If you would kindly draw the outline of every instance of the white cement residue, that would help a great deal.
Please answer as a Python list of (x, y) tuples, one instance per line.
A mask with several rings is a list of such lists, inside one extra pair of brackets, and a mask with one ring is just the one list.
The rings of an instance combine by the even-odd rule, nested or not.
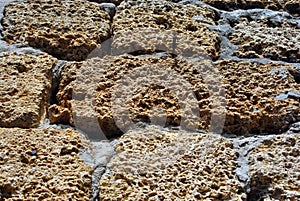
[(264, 141), (273, 139), (276, 135), (268, 135), (266, 136), (259, 136), (245, 137), (235, 138), (229, 139), (233, 142), (234, 148), (238, 150), (239, 156), (237, 160), (238, 166), (236, 170), (236, 174), (240, 181), (244, 186), (244, 188), (248, 194), (250, 191), (250, 187), (249, 166), (249, 156), (252, 150), (255, 148)]

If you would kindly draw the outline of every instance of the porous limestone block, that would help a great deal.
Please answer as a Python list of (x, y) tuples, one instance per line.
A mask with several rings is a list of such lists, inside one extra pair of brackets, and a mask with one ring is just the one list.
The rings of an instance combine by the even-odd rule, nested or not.
[(0, 200), (89, 200), (90, 194), (91, 179), (92, 169), (83, 162), (79, 157), (79, 152), (90, 146), (86, 139), (77, 132), (70, 129), (65, 130), (45, 129), (30, 129), (8, 128), (0, 128)]
[[(286, 65), (271, 63), (262, 64), (246, 62), (237, 62), (229, 60), (212, 63), (206, 60), (199, 60), (195, 64), (184, 59), (160, 58), (147, 58), (128, 56), (117, 57), (113, 56), (103, 58), (93, 58), (81, 63), (75, 62), (67, 64), (64, 70), (59, 91), (57, 95), (58, 105), (51, 106), (50, 119), (51, 123), (66, 121), (84, 130), (88, 133), (92, 133), (99, 128), (110, 137), (115, 136), (124, 132), (123, 128), (133, 123), (144, 122), (164, 126), (181, 126), (184, 121), (187, 129), (190, 127), (208, 130), (213, 126), (223, 126), (221, 121), (224, 121), (223, 133), (241, 135), (248, 134), (281, 133), (288, 129), (289, 124), (299, 121), (299, 85), (296, 78), (298, 70), (290, 65)], [(216, 113), (222, 104), (225, 109), (224, 113)], [(187, 95), (178, 97), (178, 92)], [(210, 121), (214, 113), (214, 120)], [(189, 92), (194, 96), (188, 96)]]
[(99, 199), (104, 201), (113, 200), (232, 200), (245, 200), (245, 195), (235, 173), (237, 165), (236, 159), (238, 155), (231, 142), (217, 135), (211, 134), (187, 133), (183, 131), (167, 131), (154, 126), (150, 126), (142, 129), (131, 130), (125, 134), (114, 143), (116, 153), (107, 165), (107, 172), (101, 177)]
[(298, 71), (295, 66), (271, 63), (262, 64), (246, 62), (237, 62), (229, 60), (225, 60), (223, 61), (215, 62), (216, 67), (224, 78), (223, 83), (226, 90), (226, 108), (227, 106), (226, 121), (224, 131), (226, 133), (245, 134), (250, 133), (254, 134), (277, 133), (281, 133), (287, 130), (290, 124), (300, 120), (299, 98), (300, 94), (299, 93), (300, 85), (294, 77)]
[(217, 14), (212, 10), (205, 6), (198, 6), (191, 4), (188, 5), (178, 4), (166, 1), (151, 1), (141, 0), (135, 1), (129, 0), (121, 3), (117, 10), (116, 14), (113, 19), (112, 27), (114, 34), (112, 47), (114, 54), (128, 53), (132, 52), (137, 53), (142, 52), (147, 53), (163, 51), (168, 51), (177, 54), (204, 55), (213, 59), (219, 58), (220, 38), (217, 32), (210, 30), (207, 25), (215, 25), (215, 21), (217, 18)]
[(56, 63), (56, 59), (46, 54), (41, 54), (37, 56), (31, 56), (23, 54), (11, 53), (6, 53), (0, 56), (0, 127), (20, 127), (27, 128), (39, 126), (46, 116), (48, 108), (51, 91), (52, 73), (52, 69)]
[(24, 42), (28, 42), (30, 46), (39, 48), (48, 53), (60, 59), (77, 61), (86, 59), (89, 53), (101, 45), (99, 44), (110, 37), (110, 17), (99, 4), (82, 0), (74, 1), (52, 0), (33, 0), (31, 1), (9, 3), (4, 10), (4, 16), (1, 22), (4, 30), (2, 32), (4, 40), (10, 43)]
[(239, 48), (233, 55), (243, 58), (268, 58), (274, 60), (279, 60), (292, 63), (300, 63), (300, 27), (295, 20), (294, 24), (283, 19), (282, 20), (272, 19), (267, 19), (255, 20), (247, 18), (242, 17), (238, 22), (233, 24), (234, 33), (229, 36), (231, 42)]
[[(53, 123), (62, 121), (62, 117), (68, 117), (71, 124), (77, 126), (88, 133), (95, 132), (98, 122), (103, 132), (111, 136), (115, 136), (130, 127), (132, 123), (143, 122), (157, 124), (163, 126), (185, 126), (186, 129), (195, 128), (209, 129), (210, 119), (210, 108), (214, 107), (213, 99), (218, 98), (221, 89), (215, 88), (211, 89), (207, 86), (218, 86), (215, 69), (210, 60), (200, 60), (192, 64), (188, 63), (186, 59), (180, 59), (176, 60), (169, 58), (162, 59), (158, 58), (142, 58), (130, 56), (108, 56), (103, 58), (94, 58), (80, 63), (76, 62), (70, 63), (65, 66), (59, 91), (57, 95), (58, 105), (52, 105), (50, 109), (50, 121)], [(211, 72), (212, 76), (204, 77), (210, 74)]]
[(298, 134), (284, 134), (275, 137), (270, 140), (266, 140), (251, 152), (249, 160), (250, 160), (250, 192), (249, 196), (250, 200), (300, 200), (300, 185), (299, 181), (300, 173), (300, 139)]

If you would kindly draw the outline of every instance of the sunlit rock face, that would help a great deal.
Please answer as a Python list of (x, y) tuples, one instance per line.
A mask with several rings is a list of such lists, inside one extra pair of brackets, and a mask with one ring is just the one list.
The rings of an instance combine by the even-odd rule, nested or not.
[(300, 63), (300, 49), (299, 45), (300, 41), (300, 24), (295, 20), (291, 20), (289, 21), (283, 18), (281, 21), (279, 16), (275, 16), (267, 18), (266, 16), (259, 19), (255, 19), (255, 14), (251, 20), (251, 15), (247, 20), (247, 17), (241, 17), (238, 22), (233, 22), (234, 33), (229, 36), (230, 41), (234, 44), (238, 46), (238, 50), (235, 53), (235, 55), (241, 58), (267, 58), (273, 60), (285, 61), (292, 63)]
[[(217, 14), (206, 6), (176, 4), (165, 1), (125, 1), (121, 3), (117, 10), (116, 14), (113, 19), (112, 27), (114, 32), (114, 38), (113, 47), (116, 52), (141, 50), (147, 53), (150, 53), (156, 51), (165, 51), (172, 48), (173, 39), (169, 36), (176, 35), (177, 39), (176, 54), (182, 54), (192, 52), (191, 54), (207, 55), (213, 59), (218, 59), (219, 53), (220, 39), (218, 33), (209, 29), (207, 25), (214, 25), (217, 18)], [(144, 33), (152, 32), (154, 33), (148, 35)], [(133, 37), (128, 37), (129, 33)]]
[(23, 2), (17, 2), (7, 5), (4, 10), (4, 16), (1, 23), (3, 27), (3, 39), (9, 43), (26, 42), (33, 47), (39, 48), (52, 55), (60, 59), (69, 60), (84, 60), (92, 50), (100, 46), (100, 43), (107, 39), (110, 33), (110, 17), (99, 4), (81, 0), (77, 1), (64, 1), (42, 0), (33, 0), (35, 1)]
[(100, 186), (100, 200), (132, 199), (137, 198), (137, 200), (160, 200), (164, 199), (201, 200), (209, 199), (218, 200), (225, 200), (233, 198), (237, 200), (241, 200), (245, 198), (245, 194), (241, 192), (241, 186), (234, 172), (237, 165), (235, 161), (237, 157), (237, 152), (233, 148), (233, 144), (229, 141), (213, 134), (204, 134), (169, 131), (164, 131), (153, 125), (142, 130), (131, 130), (118, 139), (115, 145), (116, 154), (107, 166), (108, 172), (102, 176)]
[[(247, 62), (236, 62), (228, 60), (212, 63), (206, 60), (197, 61), (197, 63), (190, 63), (184, 59), (170, 59), (130, 57), (106, 57), (102, 59), (92, 59), (79, 63), (71, 63), (65, 67), (59, 92), (57, 96), (59, 104), (51, 106), (51, 122), (69, 122), (75, 126), (74, 117), (80, 122), (84, 119), (97, 119), (102, 129), (110, 136), (117, 135), (119, 131), (117, 123), (120, 117), (126, 116), (125, 111), (129, 111), (128, 117), (131, 121), (122, 123), (122, 127), (128, 126), (133, 122), (142, 122), (151, 123), (151, 115), (162, 121), (157, 125), (168, 126), (181, 126), (183, 116), (187, 120), (186, 125), (199, 129), (209, 130), (212, 123), (219, 124), (211, 121), (213, 112), (219, 107), (214, 107), (214, 100), (224, 101), (225, 108), (224, 115), (224, 125), (223, 132), (229, 134), (243, 135), (248, 134), (281, 133), (287, 130), (289, 125), (299, 119), (299, 104), (297, 100), (299, 85), (292, 73), (298, 70), (293, 66), (270, 63), (264, 64), (258, 64)], [(176, 96), (176, 90), (189, 91), (193, 96), (180, 100), (180, 96)], [(83, 94), (85, 99), (74, 103), (76, 107), (72, 106), (71, 100), (76, 101), (76, 94)], [(183, 101), (188, 108), (195, 107), (189, 112), (185, 112), (179, 101)], [(128, 101), (116, 104), (123, 96), (127, 97)], [(147, 79), (152, 80), (157, 80), (154, 85), (150, 82), (142, 82)], [(87, 112), (92, 108), (89, 103), (94, 103), (95, 111)], [(82, 129), (91, 129), (92, 125), (83, 125)], [(150, 75), (153, 71), (162, 68), (161, 72)], [(174, 81), (167, 86), (166, 80), (170, 78)], [(159, 111), (155, 111), (154, 107), (160, 107)], [(211, 78), (204, 77), (211, 73)], [(96, 100), (91, 102), (90, 97)], [(226, 92), (223, 96), (221, 90)], [(186, 81), (186, 87), (182, 81)], [(148, 70), (142, 69), (146, 67)], [(122, 107), (127, 107), (127, 110)]]
[(294, 66), (288, 65), (269, 63), (261, 64), (246, 62), (235, 62), (228, 60), (216, 62), (216, 66), (219, 70), (220, 74), (224, 77), (223, 81), (226, 91), (227, 115), (224, 129), (224, 133), (246, 134), (248, 133), (257, 134), (261, 133), (262, 134), (267, 133), (272, 134), (277, 133), (281, 133), (287, 130), (290, 124), (299, 121), (299, 103), (298, 98), (300, 85), (292, 74), (298, 71)]
[(11, 53), (7, 53), (0, 56), (0, 127), (20, 127), (27, 128), (39, 126), (45, 118), (49, 105), (49, 100), (51, 92), (52, 70), (57, 60), (49, 55), (45, 54), (37, 56), (31, 56), (23, 54)]
[(241, 0), (237, 1), (193, 0), (80, 0), (76, 1), (54, 0), (1, 0), (0, 6), (0, 200), (135, 200), (188, 200), (283, 201), (300, 199), (299, 183), (300, 83), (300, 36), (299, 0), (278, 1)]
[(250, 159), (251, 194), (252, 200), (261, 200), (265, 199), (274, 200), (296, 200), (300, 199), (300, 191), (299, 193), (300, 186), (299, 182), (300, 166), (300, 154), (299, 150), (300, 142), (298, 134), (294, 135), (285, 135), (275, 136), (273, 140), (266, 140), (251, 152)]
[(86, 139), (77, 132), (70, 130), (38, 129), (0, 128), (0, 190), (0, 198), (4, 200), (22, 200), (49, 199), (53, 198), (63, 200), (71, 199), (78, 200), (88, 200), (90, 192), (91, 178), (92, 169), (88, 166), (79, 158), (78, 153), (89, 144)]
[[(193, 65), (188, 63), (186, 59), (181, 59), (175, 60), (171, 58), (162, 59), (160, 58), (144, 58), (128, 56), (111, 56), (102, 58), (95, 58), (79, 63), (71, 63), (65, 66), (59, 91), (57, 95), (58, 105), (51, 106), (50, 111), (50, 121), (54, 122), (69, 121), (72, 125), (80, 124), (85, 119), (96, 119), (103, 131), (112, 137), (128, 127), (133, 123), (142, 122), (150, 123), (152, 117), (158, 121), (157, 124), (163, 126), (178, 126), (183, 125), (187, 129), (194, 128), (194, 130), (198, 128), (209, 129), (210, 113), (209, 104), (213, 104), (213, 99), (223, 98), (220, 94), (219, 90), (214, 91), (209, 89), (207, 84), (217, 86), (217, 73), (214, 72), (215, 76), (205, 78), (202, 74), (209, 74), (215, 70), (210, 60), (200, 60)], [(82, 125), (81, 129), (88, 131), (93, 125)]]

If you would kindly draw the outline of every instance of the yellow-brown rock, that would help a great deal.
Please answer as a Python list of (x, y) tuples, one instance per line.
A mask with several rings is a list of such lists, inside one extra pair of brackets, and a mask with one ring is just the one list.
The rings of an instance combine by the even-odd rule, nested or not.
[(299, 91), (300, 87), (299, 80), (296, 80), (293, 74), (294, 72), (298, 72), (295, 67), (288, 65), (269, 63), (261, 64), (246, 62), (235, 62), (228, 60), (217, 62), (215, 64), (224, 78), (223, 83), (226, 90), (227, 112), (226, 117), (226, 121), (224, 129), (224, 133), (251, 133), (255, 134), (262, 133), (280, 133), (288, 129), (289, 124), (300, 120), (299, 95)]
[(72, 125), (74, 125), (71, 103), (73, 92), (74, 83), (76, 79), (76, 75), (78, 74), (78, 69), (82, 66), (82, 62), (68, 62), (64, 67), (64, 69), (61, 74), (61, 79), (59, 85), (59, 91), (56, 98), (59, 103), (59, 105), (54, 104), (50, 106), (49, 111), (49, 119), (51, 123), (69, 123)]
[(249, 195), (250, 200), (300, 200), (300, 185), (299, 181), (300, 169), (300, 140), (299, 135), (284, 134), (277, 136), (270, 140), (266, 140), (251, 152), (250, 157), (250, 174), (251, 180), (250, 185), (251, 191)]
[(52, 74), (52, 70), (57, 60), (46, 54), (42, 54), (38, 56), (31, 56), (23, 54), (11, 53), (7, 53), (0, 56), (0, 127), (20, 127), (27, 128), (39, 126), (46, 116), (48, 108), (51, 90)]
[[(111, 136), (120, 134), (120, 130), (128, 128), (132, 123), (143, 122), (153, 122), (152, 117), (154, 117), (158, 124), (164, 126), (177, 126), (184, 125), (187, 129), (200, 127), (201, 128), (209, 129), (210, 114), (210, 108), (213, 104), (211, 99), (214, 98), (214, 94), (220, 91), (209, 91), (205, 82), (211, 82), (210, 85), (218, 86), (216, 77), (204, 79), (200, 76), (214, 72), (213, 66), (209, 60), (203, 60), (196, 63), (197, 65), (188, 65), (187, 61), (183, 59), (173, 60), (175, 59), (141, 58), (129, 56), (120, 57), (108, 56), (102, 59), (100, 58), (95, 58), (79, 63), (70, 63), (65, 66), (59, 91), (57, 98), (59, 105), (53, 105), (50, 109), (50, 121), (54, 123), (60, 120), (60, 113), (65, 112), (70, 117), (69, 122), (74, 125), (82, 123), (81, 129), (89, 133), (93, 131), (92, 119), (97, 119), (103, 132)], [(131, 100), (121, 103), (113, 102), (120, 100), (127, 97)], [(120, 121), (122, 125), (116, 125), (116, 121)], [(184, 123), (182, 124), (181, 120), (184, 116)], [(201, 119), (197, 118), (200, 112)], [(123, 97), (115, 97), (119, 94)], [(124, 121), (122, 118), (129, 118)], [(126, 116), (127, 112), (131, 113)], [(69, 111), (65, 111), (67, 107)]]
[(0, 200), (89, 200), (91, 180), (91, 168), (84, 164), (78, 155), (79, 151), (89, 145), (84, 137), (78, 133), (69, 129), (65, 130), (45, 129), (29, 129), (7, 128), (0, 128)]
[(215, 12), (207, 7), (203, 6), (174, 4), (174, 3), (166, 1), (149, 1), (141, 0), (135, 1), (129, 0), (121, 3), (117, 10), (116, 14), (113, 19), (113, 23), (112, 27), (114, 32), (113, 53), (145, 52), (149, 53), (157, 51), (172, 51), (174, 44), (173, 36), (176, 35), (176, 54), (183, 54), (189, 52), (207, 55), (214, 59), (218, 58), (219, 54), (220, 39), (217, 33), (208, 29), (207, 25), (214, 25), (217, 17)]
[(179, 131), (164, 131), (157, 127), (151, 126), (141, 130), (132, 130), (122, 136), (115, 145), (116, 154), (111, 160), (107, 166), (108, 169), (101, 179), (100, 187), (100, 200), (106, 201), (111, 200), (228, 200), (232, 199), (237, 200), (241, 200), (245, 199), (245, 194), (240, 191), (242, 187), (235, 174), (237, 153), (231, 142), (216, 135), (210, 134), (205, 134), (187, 133)]
[(300, 29), (296, 24), (292, 24), (288, 23), (283, 20), (279, 22), (268, 20), (250, 20), (246, 18), (241, 18), (240, 21), (233, 26), (235, 32), (228, 37), (233, 44), (237, 45), (238, 49), (235, 55), (241, 58), (268, 58), (274, 60), (279, 60), (294, 63), (300, 63)]
[[(262, 64), (246, 62), (221, 61), (215, 62), (215, 66), (206, 60), (198, 61), (196, 66), (184, 59), (176, 59), (142, 58), (126, 56), (120, 57), (109, 57), (102, 58), (94, 58), (81, 63), (69, 63), (65, 68), (59, 92), (57, 96), (59, 105), (52, 105), (51, 110), (54, 118), (50, 118), (52, 123), (59, 122), (60, 113), (68, 114), (63, 117), (69, 117), (69, 122), (74, 125), (73, 114), (80, 124), (80, 128), (91, 133), (95, 127), (95, 121), (100, 124), (102, 131), (110, 136), (117, 135), (133, 122), (149, 122), (163, 126), (180, 126), (183, 119), (186, 123), (186, 128), (193, 127), (208, 130), (211, 126), (212, 108), (217, 109), (213, 101), (216, 97), (221, 101), (226, 98), (226, 104), (224, 133), (241, 135), (251, 133), (261, 134), (266, 133), (280, 133), (288, 129), (288, 125), (299, 120), (299, 108), (298, 95), (299, 85), (293, 73), (298, 71), (292, 66), (272, 63)], [(190, 92), (195, 95), (195, 99), (187, 97), (181, 100), (192, 110), (181, 109), (180, 100), (176, 94), (176, 90), (185, 93), (183, 81), (187, 81)], [(115, 102), (118, 96), (122, 98), (124, 96), (129, 98), (128, 102)], [(176, 89), (172, 91), (167, 84), (167, 80), (173, 82)], [(159, 69), (157, 75), (149, 77), (154, 69)], [(158, 80), (157, 85), (153, 85), (152, 80)], [(222, 96), (222, 88), (226, 89), (226, 93)], [(72, 96), (74, 101), (76, 108), (71, 104)], [(200, 118), (194, 118), (198, 111)], [(74, 88), (76, 94), (78, 98), (74, 98)], [(218, 82), (218, 76), (223, 79)], [(212, 77), (204, 79), (208, 75)], [(216, 125), (220, 122), (212, 122)], [(119, 124), (115, 122), (124, 122)]]
[(84, 60), (91, 51), (100, 46), (100, 43), (108, 38), (110, 33), (110, 17), (102, 8), (99, 4), (82, 0), (74, 1), (52, 0), (34, 0), (32, 1), (11, 3), (5, 7), (4, 16), (2, 20), (3, 32), (2, 32), (4, 40), (10, 43), (23, 42), (28, 42), (30, 46), (39, 48), (60, 59), (71, 60)]
[[(183, 0), (75, 0), (0, 0), (0, 190), (0, 201), (19, 200), (133, 200), (143, 200), (268, 201), (300, 201), (300, 153), (299, 149), (300, 113), (300, 0)], [(70, 125), (81, 131), (69, 130)]]
[(300, 9), (300, 1), (298, 0), (203, 0), (203, 2), (207, 3), (213, 6), (223, 10), (247, 9), (262, 8), (264, 8), (279, 11), (284, 11), (289, 12), (296, 15), (299, 15)]

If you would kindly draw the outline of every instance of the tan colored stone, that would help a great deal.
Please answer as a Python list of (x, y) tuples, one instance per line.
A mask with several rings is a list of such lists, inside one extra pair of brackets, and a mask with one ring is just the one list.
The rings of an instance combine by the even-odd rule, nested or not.
[(251, 152), (250, 157), (250, 175), (251, 181), (250, 185), (251, 191), (249, 196), (250, 200), (300, 200), (300, 185), (299, 181), (300, 169), (300, 140), (299, 135), (286, 135), (277, 136), (270, 140), (266, 140)]
[[(61, 86), (57, 97), (59, 105), (52, 106), (55, 114), (59, 117), (60, 112), (68, 108), (70, 116), (69, 122), (74, 125), (73, 113), (77, 121), (77, 126), (89, 133), (93, 133), (100, 126), (103, 132), (111, 136), (117, 135), (121, 133), (120, 129), (127, 128), (133, 122), (149, 122), (163, 126), (180, 126), (183, 118), (187, 129), (192, 127), (208, 130), (211, 125), (212, 112), (219, 109), (214, 105), (216, 97), (221, 101), (226, 99), (226, 119), (223, 133), (242, 135), (250, 133), (260, 134), (267, 133), (280, 133), (288, 129), (288, 125), (299, 120), (299, 112), (298, 91), (300, 87), (293, 76), (293, 72), (297, 72), (293, 66), (272, 63), (262, 64), (243, 62), (224, 61), (216, 62), (214, 66), (205, 60), (199, 61), (194, 65), (183, 59), (176, 59), (142, 58), (125, 56), (119, 57), (94, 58), (81, 63), (69, 63), (65, 68)], [(182, 109), (179, 98), (176, 94), (176, 90), (185, 95), (184, 87), (194, 94), (196, 99), (188, 97), (182, 100), (190, 110)], [(119, 94), (121, 98), (124, 96), (129, 98), (128, 102), (112, 102), (118, 99), (114, 95)], [(213, 126), (222, 126), (222, 116), (214, 119)], [(71, 104), (74, 86), (78, 97), (72, 99), (81, 101), (74, 102), (76, 108)], [(226, 95), (223, 100), (220, 94), (222, 87), (226, 89)], [(149, 77), (154, 69), (160, 69), (158, 75)], [(158, 80), (156, 85), (151, 85), (151, 80)], [(195, 118), (198, 111), (201, 119)], [(222, 80), (218, 81), (218, 76), (222, 77)], [(175, 87), (172, 92), (170, 85)], [(127, 110), (122, 107), (125, 103)], [(57, 121), (52, 119), (53, 124)], [(173, 85), (167, 82), (172, 81)], [(82, 71), (86, 75), (80, 74)], [(187, 81), (186, 86), (183, 81)]]
[(233, 148), (232, 143), (219, 136), (211, 134), (205, 134), (187, 133), (180, 131), (163, 131), (159, 127), (149, 126), (144, 129), (132, 130), (122, 136), (117, 142), (115, 146), (116, 153), (107, 166), (108, 169), (101, 179), (100, 188), (100, 200), (106, 201), (109, 200), (228, 200), (232, 199), (241, 200), (245, 199), (245, 195), (242, 191), (242, 187), (235, 174), (237, 153)]
[(65, 130), (45, 129), (28, 129), (6, 128), (0, 128), (0, 199), (7, 200), (89, 200), (91, 180), (91, 168), (84, 164), (78, 155), (79, 151), (90, 145), (86, 141), (79, 133), (69, 129)]
[[(130, 0), (122, 2), (118, 8), (114, 18), (112, 27), (114, 32), (113, 53), (123, 53), (136, 52), (140, 51), (149, 53), (157, 51), (173, 51), (174, 47), (176, 50), (176, 54), (182, 54), (186, 53), (195, 54), (204, 54), (209, 56), (214, 59), (218, 58), (219, 54), (220, 39), (218, 34), (216, 32), (209, 30), (206, 24), (213, 25), (215, 24), (216, 16), (215, 12), (207, 7), (203, 6), (175, 4), (167, 1), (144, 1), (146, 0), (132, 1)], [(176, 35), (176, 48), (173, 39), (173, 35)]]
[(108, 38), (110, 33), (110, 17), (102, 8), (99, 4), (81, 0), (76, 1), (48, 0), (35, 0), (27, 2), (19, 2), (11, 3), (5, 7), (4, 16), (2, 20), (3, 32), (2, 32), (4, 40), (10, 43), (23, 42), (28, 42), (30, 46), (39, 48), (60, 59), (73, 60), (84, 60), (91, 51), (100, 46), (100, 43)]
[[(226, 89), (227, 112), (226, 119), (226, 124), (223, 130), (227, 133), (251, 133), (255, 134), (262, 133), (280, 133), (288, 129), (288, 125), (292, 123), (300, 120), (299, 97), (298, 98), (300, 86), (296, 81), (292, 73), (297, 71), (295, 67), (288, 65), (270, 63), (262, 64), (243, 62), (235, 62), (228, 60), (215, 63), (221, 74), (224, 77), (223, 82)], [(290, 92), (296, 92), (295, 96)]]
[(202, 1), (223, 10), (247, 9), (259, 8), (263, 8), (280, 11), (286, 11), (296, 15), (299, 15), (300, 9), (300, 1), (298, 0), (204, 0)]
[(234, 54), (241, 58), (269, 58), (273, 60), (280, 60), (293, 63), (300, 62), (300, 29), (296, 25), (292, 25), (283, 21), (276, 24), (271, 22), (267, 20), (263, 20), (251, 21), (246, 18), (241, 18), (239, 23), (235, 24), (233, 27), (235, 31), (229, 38), (232, 43), (238, 46), (238, 51)]
[(59, 105), (54, 104), (49, 107), (49, 119), (51, 123), (69, 123), (74, 126), (74, 122), (73, 118), (71, 101), (72, 99), (74, 83), (76, 79), (76, 75), (78, 74), (78, 69), (82, 66), (82, 62), (69, 62), (64, 66), (64, 70), (61, 73), (61, 79), (59, 85), (59, 91), (56, 98), (59, 103)]
[[(53, 105), (50, 109), (50, 116), (58, 117), (64, 108), (68, 108), (70, 116), (69, 122), (73, 125), (77, 123), (77, 126), (89, 133), (94, 132), (95, 126), (95, 118), (99, 123), (101, 128), (107, 135), (117, 135), (121, 133), (120, 129), (127, 129), (132, 123), (143, 122), (155, 122), (160, 125), (175, 126), (183, 125), (188, 129), (199, 127), (209, 129), (210, 107), (213, 107), (213, 100), (215, 93), (219, 93), (219, 91), (208, 90), (206, 82), (214, 86), (218, 86), (217, 79), (214, 75), (214, 68), (209, 60), (203, 60), (189, 65), (186, 60), (182, 59), (136, 58), (138, 57), (123, 56), (125, 57), (117, 57), (93, 58), (81, 63), (70, 63), (66, 65), (63, 74), (59, 92), (56, 97), (60, 105)], [(124, 100), (127, 97), (133, 97), (121, 104), (112, 101)], [(202, 78), (202, 75), (211, 74), (212, 77)], [(55, 123), (57, 118), (50, 118), (51, 123)], [(202, 117), (199, 123), (199, 110)], [(197, 99), (193, 96), (195, 91)], [(197, 98), (201, 99), (198, 104)], [(118, 93), (122, 97), (117, 97)], [(122, 118), (130, 118), (123, 120)], [(118, 126), (115, 122), (119, 122)]]
[(57, 60), (48, 55), (44, 54), (37, 56), (30, 56), (22, 54), (12, 53), (7, 53), (0, 56), (0, 127), (22, 127), (26, 128), (39, 126), (46, 116), (47, 113), (50, 95), (52, 78), (52, 70)]

